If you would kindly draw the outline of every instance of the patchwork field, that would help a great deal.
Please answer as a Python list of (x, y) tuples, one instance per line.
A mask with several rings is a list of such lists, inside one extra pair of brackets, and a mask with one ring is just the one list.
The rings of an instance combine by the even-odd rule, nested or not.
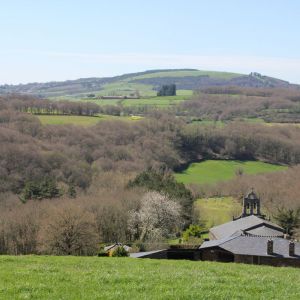
[(178, 96), (173, 96), (155, 97), (136, 99), (126, 99), (121, 102), (122, 105), (127, 106), (149, 106), (162, 107), (166, 107), (174, 105), (186, 100), (190, 98), (190, 96), (186, 95), (176, 95)]
[(300, 289), (300, 276), (299, 269), (270, 267), (223, 263), (186, 261), (136, 259), (132, 258), (65, 257), (38, 256), (0, 256), (0, 299), (108, 299), (252, 299), (299, 299)]
[(186, 170), (180, 173), (174, 174), (177, 180), (186, 184), (190, 183), (201, 184), (211, 184), (223, 181), (229, 180), (235, 177), (238, 170), (242, 170), (243, 173), (248, 174), (255, 174), (271, 172), (285, 170), (287, 167), (262, 162), (258, 161), (245, 161), (223, 160), (207, 160), (205, 161), (191, 164)]
[(200, 220), (205, 222), (206, 229), (208, 229), (214, 226), (219, 225), (231, 221), (233, 216), (237, 216), (241, 213), (242, 209), (241, 204), (231, 197), (220, 197), (218, 198), (212, 198), (198, 199), (195, 203), (195, 209), (199, 211)]
[(127, 117), (121, 117), (106, 115), (101, 115), (97, 117), (81, 116), (77, 116), (55, 115), (36, 115), (39, 119), (43, 125), (62, 125), (71, 124), (81, 126), (91, 126), (95, 125), (99, 122), (105, 120), (114, 120), (131, 121), (135, 121), (140, 119), (142, 118), (137, 116)]
[(96, 93), (97, 95), (110, 96), (112, 95), (117, 96), (129, 95), (130, 93), (134, 93), (137, 91), (143, 96), (155, 96), (157, 92), (154, 90), (152, 85), (150, 85), (139, 83), (133, 83), (128, 81), (130, 80), (123, 80), (116, 82), (107, 84), (103, 86), (101, 90)]
[[(136, 106), (145, 106), (166, 107), (171, 106), (175, 104), (178, 104), (183, 101), (190, 99), (192, 95), (192, 91), (186, 90), (178, 90), (176, 96), (168, 96), (162, 97), (156, 96), (156, 92), (152, 93), (146, 93), (143, 98), (137, 99), (103, 99), (87, 98), (85, 94), (80, 97), (76, 96), (68, 96), (52, 97), (48, 99), (59, 101), (59, 100), (76, 101), (90, 102), (95, 103), (101, 106), (110, 105)], [(115, 96), (119, 96), (117, 95), (123, 96), (129, 94), (127, 90), (118, 90), (115, 92), (110, 92)], [(105, 93), (96, 93), (97, 96), (105, 95)]]

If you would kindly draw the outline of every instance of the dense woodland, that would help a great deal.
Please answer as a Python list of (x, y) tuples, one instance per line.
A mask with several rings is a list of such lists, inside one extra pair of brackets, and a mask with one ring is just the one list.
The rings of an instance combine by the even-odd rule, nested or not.
[[(295, 167), (283, 172), (253, 177), (244, 175), (238, 177), (233, 181), (215, 186), (187, 187), (176, 183), (172, 175), (172, 171), (180, 168), (187, 163), (208, 158), (255, 159), (293, 166), (300, 162), (300, 128), (292, 126), (284, 127), (234, 122), (222, 127), (187, 124), (184, 118), (175, 117), (167, 111), (155, 111), (139, 122), (104, 121), (95, 126), (87, 128), (69, 125), (61, 126), (49, 125), (43, 127), (37, 117), (28, 113), (28, 109), (37, 109), (37, 104), (30, 105), (24, 110), (28, 102), (49, 105), (47, 101), (16, 95), (3, 96), (0, 100), (0, 241), (0, 253), (94, 254), (98, 251), (100, 242), (111, 242), (120, 241), (133, 243), (137, 246), (154, 244), (168, 237), (175, 237), (191, 223), (199, 222), (193, 210), (193, 200), (200, 195), (235, 195), (239, 197), (251, 186), (255, 187), (263, 198), (271, 212), (277, 207), (295, 208), (299, 206), (300, 193), (297, 180), (300, 174), (299, 167)], [(162, 208), (159, 219), (150, 207)], [(55, 112), (66, 109), (58, 103)], [(89, 110), (82, 109), (80, 114), (89, 114)], [(284, 100), (298, 105), (295, 100)], [(39, 108), (44, 111), (46, 106)]]
[(183, 115), (200, 119), (218, 120), (222, 121), (246, 118), (261, 118), (267, 122), (292, 123), (299, 123), (300, 119), (299, 115), (300, 109), (300, 91), (296, 88), (269, 89), (263, 88), (257, 89), (229, 87), (212, 87), (204, 89), (198, 91), (192, 100), (183, 102), (180, 106), (175, 108), (178, 115)]

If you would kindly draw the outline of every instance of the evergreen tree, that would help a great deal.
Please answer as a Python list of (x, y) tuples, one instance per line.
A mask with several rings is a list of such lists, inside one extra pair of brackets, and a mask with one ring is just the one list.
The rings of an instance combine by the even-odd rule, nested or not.
[(57, 184), (54, 178), (50, 177), (45, 177), (44, 179), (38, 180), (28, 181), (25, 185), (21, 195), (20, 198), (22, 201), (26, 201), (30, 199), (40, 199), (51, 198), (55, 198), (60, 196), (60, 191), (57, 186)]
[(70, 198), (76, 198), (77, 195), (76, 190), (74, 184), (70, 184), (68, 188), (68, 192), (67, 193)]
[(175, 96), (176, 94), (176, 85), (174, 84), (170, 84), (168, 85), (163, 85), (159, 90), (157, 94), (157, 96)]
[(278, 223), (284, 229), (286, 233), (292, 236), (294, 233), (295, 229), (299, 228), (300, 226), (300, 208), (299, 208), (295, 210), (291, 209), (279, 208), (277, 213), (274, 217), (275, 219)]

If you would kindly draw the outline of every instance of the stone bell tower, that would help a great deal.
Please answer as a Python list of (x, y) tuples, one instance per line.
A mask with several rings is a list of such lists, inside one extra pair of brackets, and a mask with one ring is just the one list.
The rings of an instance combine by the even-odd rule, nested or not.
[(246, 217), (252, 215), (254, 215), (258, 217), (265, 218), (265, 216), (261, 214), (261, 209), (260, 200), (256, 194), (255, 194), (253, 189), (252, 188), (251, 192), (246, 195), (243, 200), (243, 211), (240, 217), (241, 218)]

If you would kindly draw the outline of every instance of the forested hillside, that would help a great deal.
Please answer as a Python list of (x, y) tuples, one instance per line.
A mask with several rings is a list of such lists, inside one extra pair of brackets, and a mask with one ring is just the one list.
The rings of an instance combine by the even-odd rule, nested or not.
[[(241, 173), (231, 181), (211, 186), (186, 186), (177, 184), (172, 175), (173, 171), (181, 168), (191, 162), (206, 159), (219, 159), (258, 160), (290, 166), (296, 166), (300, 161), (300, 128), (293, 126), (270, 126), (240, 122), (231, 122), (222, 126), (206, 125), (200, 123), (188, 124), (186, 120), (163, 111), (153, 111), (137, 122), (129, 122), (114, 120), (101, 122), (94, 126), (84, 127), (69, 125), (42, 125), (37, 117), (27, 112), (27, 103), (39, 103), (38, 99), (16, 95), (0, 98), (0, 138), (1, 142), (0, 159), (0, 204), (1, 208), (0, 227), (0, 253), (26, 253), (91, 254), (97, 251), (98, 242), (113, 242), (117, 240), (132, 242), (139, 241), (145, 245), (152, 245), (167, 238), (174, 237), (184, 230), (189, 223), (197, 223), (198, 219), (193, 210), (192, 200), (199, 196), (234, 195), (238, 198), (252, 186), (257, 188), (270, 212), (275, 211), (278, 206), (295, 209), (299, 206), (300, 195), (296, 184), (300, 174), (299, 166), (285, 171), (253, 177)], [(63, 224), (77, 224), (78, 231), (73, 234), (89, 238), (76, 240), (75, 245), (58, 246), (64, 230)], [(163, 209), (164, 217), (146, 226), (142, 217), (153, 213), (148, 205), (149, 201), (156, 207)], [(140, 174), (146, 174), (141, 181), (133, 181)], [(168, 209), (164, 210), (162, 203), (168, 204)], [(130, 180), (138, 184), (129, 184)]]

